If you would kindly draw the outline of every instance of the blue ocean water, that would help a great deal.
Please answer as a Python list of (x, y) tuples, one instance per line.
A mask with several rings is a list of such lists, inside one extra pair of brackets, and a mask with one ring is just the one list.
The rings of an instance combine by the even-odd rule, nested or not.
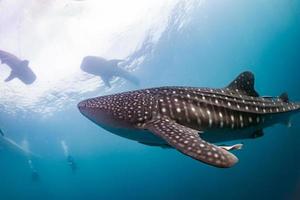
[[(292, 122), (292, 127), (288, 128), (284, 125), (277, 125), (264, 130), (265, 136), (252, 140), (244, 140), (244, 149), (234, 152), (240, 161), (234, 167), (227, 169), (215, 168), (194, 160), (174, 150), (147, 146), (111, 134), (82, 116), (76, 106), (78, 101), (89, 97), (136, 89), (169, 85), (205, 87), (224, 87), (243, 71), (251, 71), (255, 74), (256, 82), (255, 86), (259, 94), (277, 96), (283, 92), (287, 92), (291, 100), (300, 101), (299, 57), (300, 41), (300, 2), (295, 0), (265, 0), (241, 1), (227, 0), (219, 1), (204, 1), (200, 4), (193, 2), (184, 15), (188, 20), (182, 28), (178, 21), (180, 5), (170, 13), (168, 24), (156, 43), (149, 46), (146, 42), (134, 56), (148, 55), (133, 73), (140, 78), (141, 84), (137, 86), (126, 83), (118, 85), (121, 81), (115, 81), (113, 89), (105, 90), (101, 87), (89, 92), (76, 94), (70, 93), (59, 96), (60, 91), (56, 92), (65, 108), (52, 111), (51, 115), (44, 116), (34, 111), (52, 102), (43, 101), (30, 110), (18, 110), (14, 113), (8, 112), (15, 107), (1, 107), (0, 120), (3, 131), (9, 137), (20, 144), (26, 139), (34, 156), (22, 155), (11, 149), (0, 148), (0, 199), (173, 199), (279, 199), (295, 200), (300, 198), (300, 115), (294, 115)], [(66, 155), (72, 155), (77, 165), (77, 170), (73, 173), (66, 160)], [(38, 171), (39, 181), (32, 181), (31, 177), (33, 168)], [(28, 159), (32, 160), (33, 165), (28, 165)], [(8, 91), (4, 90), (1, 95), (5, 96)], [(2, 25), (0, 32), (5, 32)]]

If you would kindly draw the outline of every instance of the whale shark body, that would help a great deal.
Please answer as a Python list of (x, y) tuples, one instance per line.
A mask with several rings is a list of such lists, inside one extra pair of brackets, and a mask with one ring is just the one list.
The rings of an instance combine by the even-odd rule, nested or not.
[(11, 72), (9, 76), (5, 79), (5, 83), (6, 82), (13, 80), (14, 78), (18, 78), (20, 80), (25, 84), (31, 84), (36, 80), (36, 76), (32, 70), (28, 67), (29, 61), (27, 60), (21, 60), (14, 55), (10, 53), (0, 50), (0, 56), (1, 64), (5, 64), (9, 66), (11, 68)]
[(9, 138), (5, 136), (0, 136), (0, 150), (2, 149), (6, 150), (10, 150), (14, 152), (15, 152), (24, 156), (37, 156), (29, 150), (18, 144), (16, 142)]
[(82, 114), (97, 124), (110, 131), (123, 137), (154, 146), (163, 146), (167, 145), (176, 149), (186, 155), (210, 165), (223, 168), (231, 167), (238, 162), (238, 158), (228, 150), (241, 149), (241, 144), (237, 144), (232, 146), (219, 146), (212, 143), (242, 139), (255, 138), (263, 135), (263, 128), (279, 123), (286, 123), (292, 114), (298, 112), (300, 108), (300, 104), (290, 102), (286, 93), (278, 97), (260, 97), (254, 88), (254, 75), (250, 72), (244, 72), (237, 77), (229, 86), (220, 89), (185, 87), (163, 87), (146, 89), (105, 96), (93, 98), (82, 101), (77, 105)]
[(107, 60), (103, 58), (94, 56), (87, 56), (83, 58), (80, 68), (85, 72), (91, 74), (101, 77), (104, 83), (107, 87), (111, 87), (110, 82), (110, 80), (114, 77), (120, 77), (125, 79), (137, 85), (139, 84), (139, 80), (135, 77), (125, 70), (119, 67), (118, 68), (118, 63), (122, 62), (123, 60), (114, 59), (112, 60)]

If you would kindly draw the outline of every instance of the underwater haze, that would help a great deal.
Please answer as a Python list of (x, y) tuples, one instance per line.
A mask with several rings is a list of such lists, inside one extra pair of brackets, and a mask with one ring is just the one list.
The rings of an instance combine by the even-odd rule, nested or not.
[[(125, 1), (109, 0), (0, 0), (0, 49), (23, 60), (29, 60), (28, 66), (37, 77), (31, 84), (24, 84), (17, 73), (12, 80), (4, 81), (10, 76), (12, 69), (8, 64), (0, 63), (0, 128), (4, 136), (0, 136), (0, 200), (29, 199), (143, 199), (198, 200), (202, 199), (243, 200), (261, 199), (284, 200), (300, 200), (300, 114), (294, 115), (289, 128), (286, 124), (279, 124), (265, 129), (263, 137), (230, 142), (225, 144), (243, 143), (243, 149), (232, 152), (239, 158), (239, 162), (231, 168), (222, 169), (207, 165), (182, 154), (174, 149), (149, 146), (113, 134), (87, 119), (78, 111), (77, 104), (82, 100), (93, 97), (146, 88), (165, 86), (183, 86), (224, 88), (239, 74), (244, 71), (251, 71), (255, 76), (255, 87), (260, 95), (278, 97), (282, 92), (287, 92), (291, 101), (300, 103), (300, 1), (294, 0), (165, 0), (131, 0)], [(102, 57), (104, 61), (121, 60), (114, 64), (138, 79), (135, 84), (118, 75), (109, 78), (110, 88), (104, 82), (104, 76), (98, 76), (81, 70), (82, 59), (87, 56)]]

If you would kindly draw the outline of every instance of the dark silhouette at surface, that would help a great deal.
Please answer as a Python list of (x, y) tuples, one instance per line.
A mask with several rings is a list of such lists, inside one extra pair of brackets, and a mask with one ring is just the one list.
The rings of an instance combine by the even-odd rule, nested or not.
[(75, 172), (77, 169), (77, 163), (76, 165), (75, 161), (73, 157), (69, 155), (68, 157), (67, 155), (67, 161), (73, 172)]
[(2, 130), (0, 128), (0, 135), (3, 136), (4, 136), (4, 134)]
[(28, 67), (29, 61), (27, 60), (22, 60), (10, 53), (0, 50), (0, 56), (1, 64), (5, 64), (11, 68), (11, 72), (9, 76), (5, 79), (5, 83), (6, 82), (13, 80), (15, 78), (17, 78), (23, 82), (23, 83), (28, 85), (33, 83), (36, 79), (36, 76), (29, 66)]
[(139, 84), (139, 80), (134, 76), (132, 75), (127, 71), (119, 67), (118, 64), (124, 60), (112, 59), (114, 60), (107, 60), (103, 58), (94, 56), (87, 56), (85, 57), (84, 57), (80, 67), (83, 71), (93, 75), (100, 76), (103, 81), (107, 87), (111, 87), (110, 82), (110, 80), (114, 77), (120, 77), (125, 79), (137, 85)]

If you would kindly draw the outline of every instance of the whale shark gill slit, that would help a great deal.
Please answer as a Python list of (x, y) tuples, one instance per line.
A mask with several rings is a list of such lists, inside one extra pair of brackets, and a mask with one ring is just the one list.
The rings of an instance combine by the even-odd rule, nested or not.
[(163, 139), (171, 146), (175, 148), (184, 154), (189, 156), (195, 159), (214, 166), (222, 168), (227, 168), (232, 166), (238, 162), (238, 158), (231, 153), (217, 146), (207, 142), (201, 139), (199, 135), (199, 131), (183, 126), (177, 123), (166, 116), (162, 116), (151, 122), (147, 123), (146, 127), (147, 129)]

